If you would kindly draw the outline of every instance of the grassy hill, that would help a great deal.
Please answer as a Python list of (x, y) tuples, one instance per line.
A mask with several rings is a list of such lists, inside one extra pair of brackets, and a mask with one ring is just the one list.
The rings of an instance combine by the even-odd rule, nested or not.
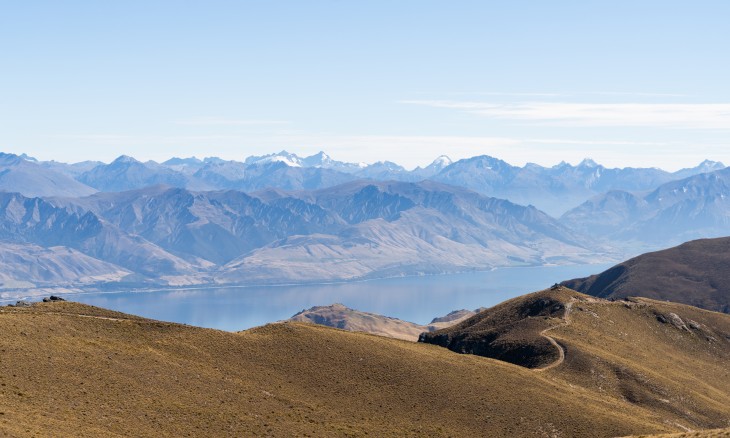
[(725, 429), (718, 429), (699, 431), (688, 432), (672, 434), (650, 435), (643, 435), (636, 438), (649, 438), (647, 437), (656, 438), (725, 438), (730, 437), (730, 427)]
[[(457, 354), (442, 347), (299, 323), (274, 324), (238, 333), (230, 333), (144, 319), (74, 303), (41, 303), (28, 307), (0, 307), (0, 435), (19, 436), (543, 436), (612, 436), (680, 432), (684, 428), (726, 427), (730, 417), (729, 316), (682, 306), (641, 300), (630, 304), (593, 301), (573, 292), (551, 296), (558, 300), (576, 298), (567, 326), (558, 314), (547, 319), (558, 326), (548, 333), (565, 349), (565, 361), (546, 372), (476, 355)], [(652, 312), (675, 313), (702, 326), (683, 330), (669, 322), (661, 323)], [(716, 337), (710, 342), (703, 335)]]
[(617, 265), (599, 274), (584, 278), (570, 280), (561, 283), (565, 286), (587, 294), (605, 298), (624, 298), (628, 296), (638, 296), (683, 303), (711, 310), (730, 313), (730, 237), (691, 241), (669, 249), (644, 254)]
[(422, 335), (421, 341), (441, 345), (456, 351), (501, 359), (560, 378), (570, 388), (580, 387), (609, 399), (626, 401), (635, 409), (641, 408), (659, 415), (667, 425), (691, 430), (726, 427), (730, 420), (730, 316), (684, 305), (639, 298), (622, 301), (601, 300), (561, 287), (519, 297), (496, 306), (450, 328)]

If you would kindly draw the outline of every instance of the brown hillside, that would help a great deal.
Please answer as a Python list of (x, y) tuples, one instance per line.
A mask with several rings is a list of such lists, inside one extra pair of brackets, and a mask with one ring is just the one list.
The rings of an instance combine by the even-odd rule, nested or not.
[(440, 345), (455, 351), (501, 359), (553, 375), (574, 387), (584, 388), (607, 397), (624, 400), (632, 405), (660, 413), (667, 423), (694, 430), (727, 426), (730, 422), (730, 316), (683, 305), (641, 298), (613, 302), (592, 297), (562, 287), (519, 297), (496, 306), (450, 328), (421, 335), (421, 341)]
[(696, 240), (665, 250), (644, 254), (617, 265), (602, 273), (585, 278), (569, 280), (561, 284), (567, 287), (596, 297), (621, 299), (630, 296), (639, 296), (682, 303), (711, 310), (730, 313), (730, 237)]
[[(567, 351), (564, 365), (542, 372), (479, 356), (457, 354), (439, 347), (300, 323), (274, 324), (236, 334), (136, 318), (74, 303), (43, 303), (24, 308), (0, 308), (0, 436), (208, 436), (527, 436), (531, 437), (614, 436), (671, 432), (727, 425), (728, 413), (727, 316), (679, 306), (649, 303), (624, 304), (576, 302), (571, 324), (549, 332)], [(657, 322), (654, 312), (669, 316), (670, 311), (702, 325), (678, 330), (673, 324)], [(700, 334), (716, 338), (713, 342), (700, 338)], [(550, 299), (564, 300), (562, 293)]]
[(648, 435), (640, 435), (635, 438), (726, 438), (730, 437), (730, 427), (725, 429), (716, 429), (712, 430), (696, 431), (672, 434)]

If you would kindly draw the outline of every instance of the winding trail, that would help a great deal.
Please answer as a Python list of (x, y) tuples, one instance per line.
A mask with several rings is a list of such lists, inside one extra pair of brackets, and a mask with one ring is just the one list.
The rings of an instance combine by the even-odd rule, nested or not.
[(76, 313), (66, 312), (46, 312), (32, 311), (14, 312), (0, 311), (0, 314), (12, 314), (19, 315), (24, 314), (29, 315), (56, 315), (77, 317), (103, 320), (116, 321), (144, 322), (150, 322), (143, 319), (133, 318), (119, 318), (103, 316), (92, 315), (88, 315)]
[(546, 334), (548, 332), (557, 328), (566, 326), (570, 324), (570, 315), (573, 305), (576, 300), (575, 298), (571, 298), (565, 305), (565, 312), (563, 316), (563, 321), (562, 323), (548, 328), (541, 331), (540, 335), (548, 340), (553, 345), (556, 347), (559, 353), (559, 357), (554, 362), (539, 368), (533, 369), (536, 371), (545, 371), (556, 367), (562, 364), (565, 358), (565, 350), (554, 338)]
[(52, 312), (59, 315), (80, 317), (84, 318), (88, 318), (104, 320), (115, 321), (140, 321), (135, 319), (129, 318), (119, 318), (109, 317), (90, 315), (79, 314), (60, 312)]

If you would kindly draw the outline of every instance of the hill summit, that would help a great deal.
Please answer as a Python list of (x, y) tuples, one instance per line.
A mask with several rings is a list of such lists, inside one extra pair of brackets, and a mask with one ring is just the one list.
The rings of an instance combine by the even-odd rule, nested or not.
[(639, 296), (688, 304), (711, 310), (730, 313), (730, 237), (696, 240), (668, 249), (644, 254), (614, 266), (602, 273), (588, 277), (564, 281), (563, 285), (593, 296), (605, 298), (621, 299), (630, 296)]

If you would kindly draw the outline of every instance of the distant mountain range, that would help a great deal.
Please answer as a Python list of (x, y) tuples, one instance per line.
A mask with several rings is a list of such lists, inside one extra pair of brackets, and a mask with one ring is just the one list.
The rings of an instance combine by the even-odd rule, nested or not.
[[(303, 158), (284, 152), (235, 161), (212, 158), (174, 158), (162, 163), (144, 162), (125, 155), (108, 164), (92, 162), (75, 163), (40, 162), (24, 155), (0, 154), (0, 258), (5, 262), (0, 274), (0, 294), (20, 294), (42, 287), (133, 287), (333, 281), (491, 269), (495, 267), (614, 261), (647, 249), (656, 249), (688, 238), (730, 235), (728, 170), (719, 163), (707, 161), (697, 167), (670, 173), (655, 169), (607, 169), (587, 159), (576, 167), (565, 163), (548, 168), (531, 164), (519, 168), (485, 155), (454, 162), (442, 156), (426, 167), (408, 171), (394, 163), (356, 164), (336, 161), (323, 153)], [(583, 203), (555, 219), (532, 205), (541, 204), (556, 212), (580, 199)]]
[[(550, 168), (531, 163), (522, 167), (514, 166), (496, 158), (484, 155), (452, 162), (447, 156), (438, 157), (430, 166), (408, 170), (397, 164), (386, 161), (369, 164), (336, 161), (323, 152), (304, 158), (283, 151), (275, 154), (248, 157), (243, 161), (228, 161), (214, 157), (202, 159), (192, 158), (173, 158), (162, 163), (138, 161), (131, 157), (123, 156), (108, 164), (93, 162), (66, 164), (55, 162), (38, 162), (27, 157), (22, 158), (8, 154), (4, 155), (53, 172), (48, 174), (47, 179), (58, 180), (63, 173), (67, 178), (51, 187), (40, 179), (45, 173), (37, 169), (38, 183), (18, 184), (12, 180), (5, 184), (0, 178), (0, 189), (19, 191), (26, 196), (78, 196), (96, 191), (125, 191), (161, 184), (193, 190), (211, 190), (234, 189), (248, 192), (268, 188), (287, 190), (314, 190), (326, 188), (361, 179), (388, 181), (418, 182), (426, 179), (473, 190), (488, 196), (507, 199), (519, 204), (532, 205), (556, 217), (591, 197), (613, 190), (636, 192), (650, 191), (664, 183), (725, 168), (721, 162), (706, 161), (693, 168), (688, 168), (672, 173), (654, 168), (635, 168), (609, 169), (587, 159), (575, 166), (563, 162)], [(11, 168), (0, 161), (0, 171)], [(80, 184), (72, 184), (69, 178)]]
[(566, 227), (595, 236), (603, 236), (606, 240), (616, 242), (632, 242), (645, 245), (650, 248), (674, 245), (688, 240), (706, 237), (720, 237), (730, 234), (730, 168), (696, 175), (683, 179), (663, 184), (648, 193), (634, 193), (623, 191), (611, 191), (593, 198), (564, 214), (560, 220)]
[(44, 167), (26, 156), (19, 156), (12, 154), (0, 153), (0, 191), (21, 192), (27, 196), (56, 196), (75, 197), (89, 195), (98, 190), (78, 182), (70, 173), (61, 172), (52, 166)]

